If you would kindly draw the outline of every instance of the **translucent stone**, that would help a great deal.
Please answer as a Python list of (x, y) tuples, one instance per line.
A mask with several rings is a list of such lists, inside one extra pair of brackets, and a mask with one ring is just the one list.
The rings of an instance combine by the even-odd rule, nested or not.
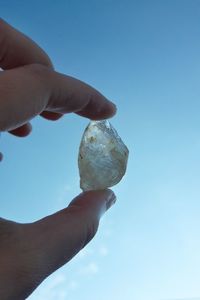
[(111, 124), (106, 120), (101, 121), (91, 121), (85, 130), (82, 139), (79, 150), (79, 155), (78, 160), (80, 179), (80, 186), (83, 191), (103, 189), (110, 187), (116, 184), (121, 180), (125, 173), (127, 164), (128, 154), (129, 153), (128, 149), (124, 144), (116, 131)]

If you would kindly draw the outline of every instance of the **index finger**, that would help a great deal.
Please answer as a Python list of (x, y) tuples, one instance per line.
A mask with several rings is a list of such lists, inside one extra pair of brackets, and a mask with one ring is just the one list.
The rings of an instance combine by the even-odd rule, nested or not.
[(105, 119), (115, 114), (116, 110), (116, 106), (95, 89), (79, 80), (54, 71), (44, 66), (38, 64), (34, 64), (1, 72), (0, 77), (0, 131), (9, 131), (21, 126), (45, 110), (47, 111), (65, 114), (64, 113), (74, 112), (85, 117), (96, 120)]

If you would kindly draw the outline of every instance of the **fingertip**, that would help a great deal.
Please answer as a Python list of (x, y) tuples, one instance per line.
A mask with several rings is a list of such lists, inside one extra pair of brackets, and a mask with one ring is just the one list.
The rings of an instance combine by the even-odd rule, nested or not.
[(56, 121), (64, 116), (63, 115), (63, 114), (51, 112), (45, 111), (44, 111), (39, 115), (42, 117), (48, 120), (52, 121)]
[(110, 103), (109, 102), (110, 106), (110, 112), (112, 115), (110, 116), (114, 116), (117, 112), (117, 108), (116, 104), (109, 100), (108, 100)]
[(100, 216), (108, 210), (116, 201), (116, 196), (113, 191), (109, 189), (104, 189), (106, 190), (96, 190), (83, 192), (73, 199), (69, 206), (79, 206), (81, 209), (91, 211), (94, 213), (96, 212), (101, 215)]
[(112, 190), (108, 190), (111, 192), (107, 198), (106, 205), (106, 210), (110, 209), (115, 203), (117, 199), (116, 195), (115, 194)]
[(83, 109), (80, 111), (76, 112), (78, 115), (89, 118), (92, 120), (100, 120), (107, 119), (112, 117), (116, 114), (117, 110), (117, 108), (115, 104), (105, 98), (101, 98), (104, 100), (99, 101), (98, 105), (96, 102), (97, 101), (90, 101), (88, 105)]
[(117, 107), (114, 103), (109, 100), (107, 100), (105, 105), (100, 109), (97, 115), (97, 118), (100, 119), (105, 119), (113, 117), (116, 113), (117, 111)]
[(29, 123), (24, 124), (26, 125), (26, 131), (27, 135), (32, 131), (32, 127), (31, 123), (27, 122)]
[(9, 131), (9, 133), (11, 133), (13, 135), (20, 137), (25, 137), (31, 133), (32, 129), (32, 125), (29, 123), (27, 123), (13, 130)]

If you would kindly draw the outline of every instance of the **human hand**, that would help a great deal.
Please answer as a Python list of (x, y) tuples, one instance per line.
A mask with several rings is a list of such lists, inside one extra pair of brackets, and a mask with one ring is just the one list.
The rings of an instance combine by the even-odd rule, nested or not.
[[(64, 113), (74, 112), (82, 116), (94, 119), (102, 119), (112, 116), (115, 112), (115, 106), (93, 88), (80, 81), (68, 76), (55, 72), (48, 56), (35, 43), (0, 19), (0, 66), (4, 71), (0, 72), (0, 131), (6, 131), (19, 137), (28, 135), (31, 131), (30, 120), (39, 115), (49, 120), (58, 120)], [(66, 209), (33, 223), (21, 224), (0, 218), (0, 300), (18, 300), (27, 298), (32, 292), (44, 279), (61, 266), (67, 262), (79, 251), (85, 246), (96, 233), (101, 215), (115, 202), (115, 194), (110, 190), (85, 192), (76, 197)]]
[(33, 223), (27, 224), (21, 224), (5, 220), (0, 218), (0, 300), (22, 300), (27, 298), (42, 281), (57, 269), (66, 263), (84, 247), (93, 237), (96, 233), (101, 215), (115, 202), (115, 196), (111, 190), (105, 190), (96, 192), (92, 191), (83, 193), (76, 197), (67, 208), (52, 215)]
[(19, 32), (0, 19), (0, 66), (4, 71), (0, 73), (0, 131), (8, 131), (13, 134), (20, 137), (28, 135), (31, 130), (30, 120), (36, 116), (39, 115), (49, 120), (58, 120), (64, 113), (74, 112), (82, 116), (92, 119), (104, 119), (110, 117), (115, 114), (116, 108), (114, 104), (106, 99), (103, 95), (88, 85), (80, 81), (69, 76), (64, 75), (54, 71), (52, 63), (46, 53), (30, 39)]

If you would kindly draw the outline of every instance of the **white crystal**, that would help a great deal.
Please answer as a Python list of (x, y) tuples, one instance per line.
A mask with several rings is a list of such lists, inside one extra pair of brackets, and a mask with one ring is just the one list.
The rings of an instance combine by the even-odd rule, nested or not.
[(78, 161), (80, 178), (80, 186), (83, 191), (104, 189), (112, 186), (116, 184), (121, 180), (125, 173), (127, 164), (128, 154), (129, 151), (122, 141), (118, 134), (111, 124), (106, 120), (101, 121), (91, 121), (85, 130), (80, 144)]

